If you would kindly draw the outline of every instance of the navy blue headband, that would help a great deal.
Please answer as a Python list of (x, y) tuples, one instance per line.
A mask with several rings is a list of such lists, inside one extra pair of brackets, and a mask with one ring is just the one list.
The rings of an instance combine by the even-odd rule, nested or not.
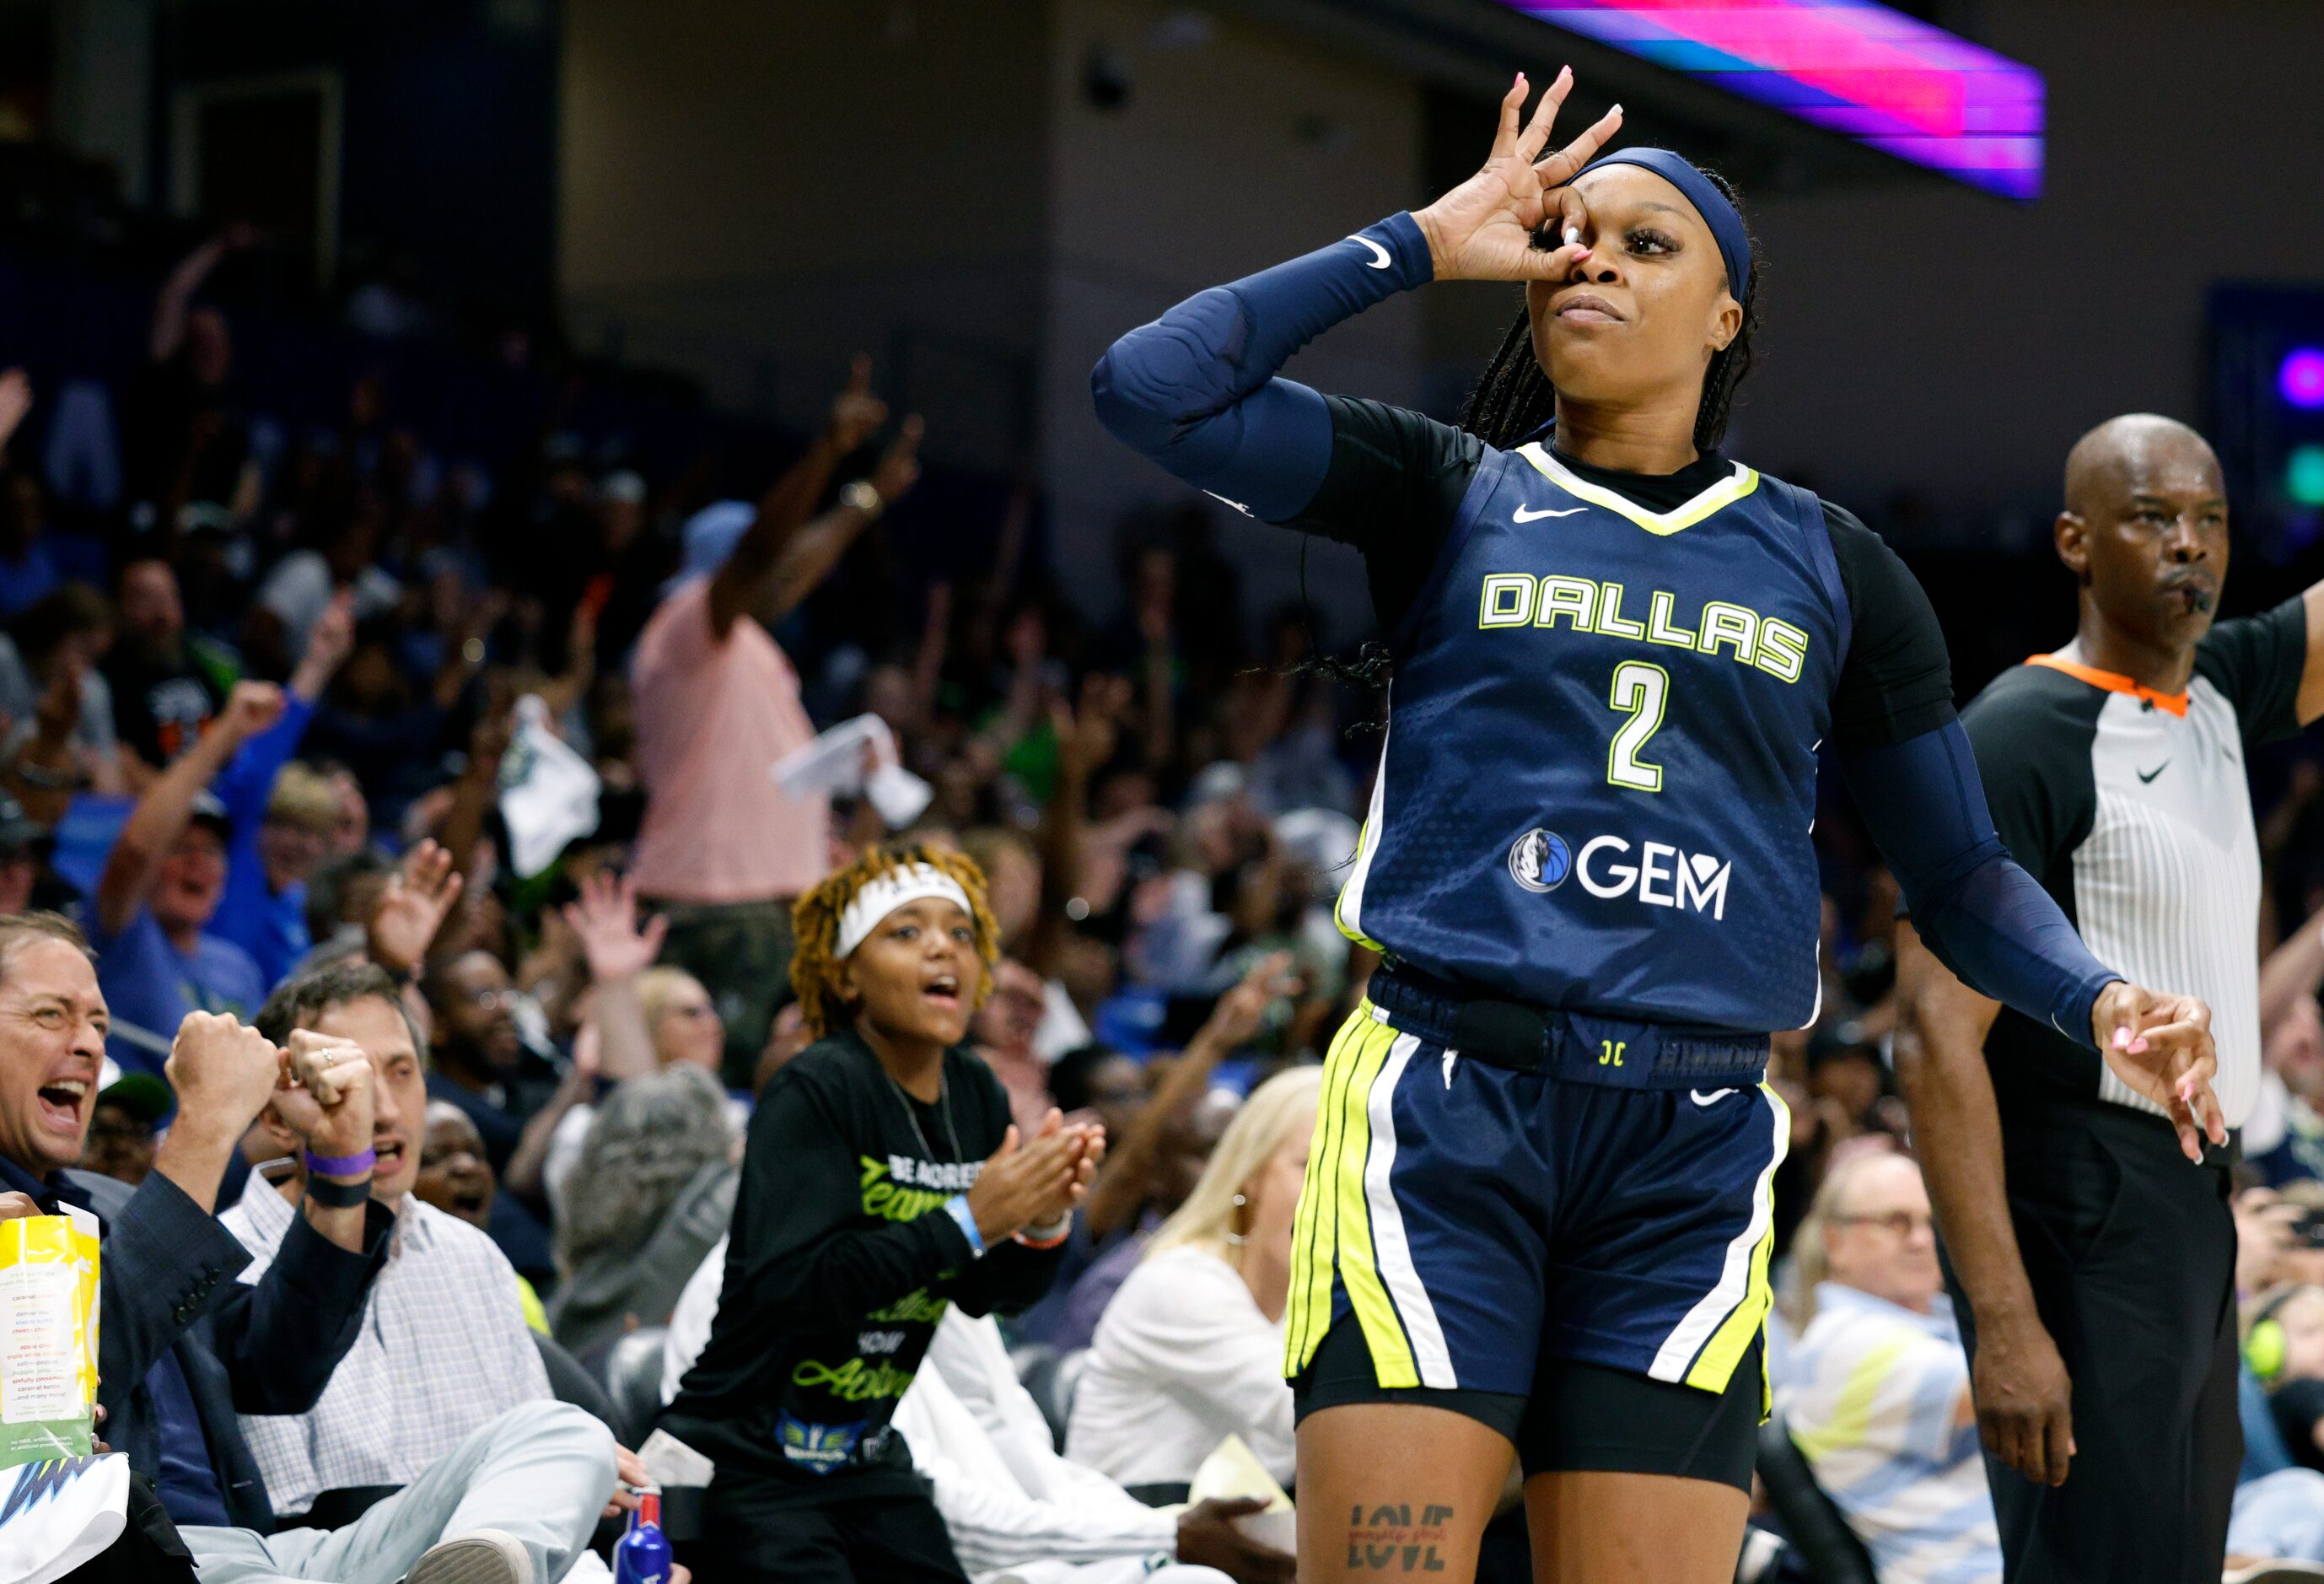
[(1637, 147), (1602, 155), (1576, 176), (1609, 164), (1630, 164), (1651, 171), (1671, 182), (1689, 199), (1711, 230), (1721, 253), (1730, 290), (1738, 303), (1746, 301), (1750, 286), (1751, 255), (1747, 234), (1738, 209), (1699, 168), (1674, 153), (1662, 148)]

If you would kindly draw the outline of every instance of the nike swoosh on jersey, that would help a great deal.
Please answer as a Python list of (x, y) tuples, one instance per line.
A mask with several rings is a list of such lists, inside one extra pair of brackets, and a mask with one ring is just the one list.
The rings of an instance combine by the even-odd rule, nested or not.
[(1228, 505), (1239, 513), (1247, 516), (1252, 515), (1247, 505), (1231, 499), (1214, 491), (1205, 490), (1202, 492)]
[(1546, 509), (1531, 511), (1519, 505), (1513, 513), (1513, 522), (1521, 524), (1549, 518), (1558, 518), (1577, 514), (1587, 508), (1582, 506), (1559, 510)]
[(1725, 1097), (1737, 1092), (1733, 1088), (1723, 1088), (1706, 1094), (1700, 1090), (1690, 1090), (1690, 1098), (1699, 1107), (1708, 1107)]
[(1374, 255), (1367, 266), (1379, 270), (1386, 270), (1390, 267), (1392, 261), (1391, 255), (1385, 247), (1377, 241), (1359, 234), (1351, 234), (1346, 239), (1359, 243)]
[(2153, 772), (2142, 771), (2135, 772), (2143, 783), (2150, 783), (2166, 769), (2172, 761), (2166, 760), (2163, 764), (2157, 766)]

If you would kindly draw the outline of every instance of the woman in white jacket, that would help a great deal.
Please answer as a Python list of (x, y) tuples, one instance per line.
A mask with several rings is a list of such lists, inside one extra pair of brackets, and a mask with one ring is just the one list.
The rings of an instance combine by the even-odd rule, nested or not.
[(1153, 1236), (1139, 1267), (1124, 1283), (1100, 1321), (1071, 1413), (1066, 1453), (1156, 1502), (1180, 1499), (1202, 1460), (1230, 1434), (1239, 1436), (1277, 1481), (1289, 1484), (1295, 1465), (1293, 1398), (1282, 1372), (1292, 1230), (1318, 1107), (1322, 1069), (1305, 1066), (1279, 1074), (1257, 1088), (1231, 1125), (1186, 1202)]

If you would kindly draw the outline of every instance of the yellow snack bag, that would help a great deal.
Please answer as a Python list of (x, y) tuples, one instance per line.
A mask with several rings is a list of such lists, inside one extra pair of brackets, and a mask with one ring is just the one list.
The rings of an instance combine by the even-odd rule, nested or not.
[(0, 1468), (91, 1453), (97, 1378), (100, 1258), (96, 1218), (69, 1206), (67, 1214), (0, 1220)]

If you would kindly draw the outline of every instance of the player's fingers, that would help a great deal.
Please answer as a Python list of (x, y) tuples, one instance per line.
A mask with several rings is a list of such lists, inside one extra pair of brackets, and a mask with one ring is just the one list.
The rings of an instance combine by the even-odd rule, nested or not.
[(1507, 156), (1514, 152), (1519, 134), (1521, 108), (1529, 88), (1525, 75), (1519, 71), (1500, 103), (1499, 125), (1490, 153), (1493, 159)]
[[(1536, 247), (1526, 250), (1518, 259), (1517, 278), (1527, 280), (1561, 281), (1567, 279), (1577, 266), (1590, 258), (1590, 249), (1568, 244), (1545, 252)], [(1556, 224), (1553, 216), (1550, 224)]]
[(1618, 103), (1565, 147), (1536, 163), (1536, 168), (1545, 186), (1555, 186), (1568, 181), (1592, 160), (1621, 125), (1624, 109)]
[(2212, 1045), (2212, 1036), (2207, 1022), (2186, 1017), (2139, 1028), (2127, 1022), (2119, 1024), (2113, 1037), (2113, 1047), (2131, 1054), (2143, 1054), (2151, 1051), (2186, 1051), (2196, 1054)]
[(2202, 1088), (2197, 1100), (2197, 1109), (2201, 1116), (2204, 1134), (2214, 1145), (2224, 1147), (2227, 1139), (2223, 1113), (2214, 1090), (2207, 1084)]
[(1572, 76), (1570, 67), (1562, 67), (1536, 105), (1535, 111), (1517, 142), (1515, 153), (1529, 164), (1536, 161), (1546, 146), (1559, 110), (1572, 87)]
[(845, 388), (847, 394), (869, 394), (872, 380), (872, 360), (868, 353), (858, 351), (851, 357), (849, 375)]
[(1554, 208), (1554, 224), (1561, 245), (1578, 249), (1582, 257), (1588, 256), (1587, 240), (1590, 233), (1591, 218), (1586, 199), (1582, 194), (1569, 186), (1559, 188), (1548, 197)]

